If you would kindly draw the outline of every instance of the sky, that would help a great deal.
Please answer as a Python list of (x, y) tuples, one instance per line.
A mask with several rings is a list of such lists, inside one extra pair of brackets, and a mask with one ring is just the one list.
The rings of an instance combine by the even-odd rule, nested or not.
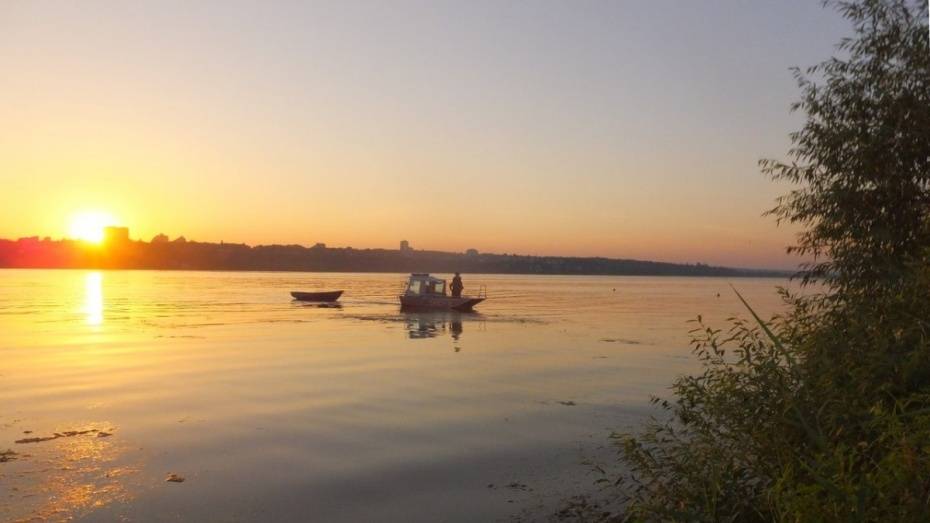
[(766, 180), (756, 165), (761, 157), (785, 158), (789, 136), (804, 120), (787, 109), (799, 94), (789, 67), (811, 65), (829, 57), (850, 26), (835, 12), (821, 8), (818, 0), (335, 2), (50, 2), (0, 1), (0, 212), (0, 239), (34, 235), (65, 238), (76, 213), (102, 211), (145, 241), (159, 233), (206, 241), (396, 248), (402, 238), (421, 249), (630, 258), (750, 267), (791, 268), (799, 261), (783, 252), (797, 231), (762, 215), (788, 187)]

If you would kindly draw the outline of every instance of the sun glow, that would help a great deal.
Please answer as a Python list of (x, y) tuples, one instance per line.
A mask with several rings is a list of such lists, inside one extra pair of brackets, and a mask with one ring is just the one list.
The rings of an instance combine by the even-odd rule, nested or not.
[(94, 212), (84, 212), (76, 214), (71, 218), (69, 226), (69, 235), (72, 239), (76, 239), (99, 244), (104, 240), (104, 228), (115, 224), (116, 222), (112, 215), (104, 212), (92, 211)]

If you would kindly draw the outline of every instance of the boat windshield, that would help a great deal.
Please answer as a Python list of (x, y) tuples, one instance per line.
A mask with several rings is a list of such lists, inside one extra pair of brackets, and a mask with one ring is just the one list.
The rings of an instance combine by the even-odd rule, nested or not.
[(446, 284), (445, 280), (433, 278), (422, 279), (420, 278), (411, 278), (408, 282), (406, 294), (411, 295), (446, 295)]

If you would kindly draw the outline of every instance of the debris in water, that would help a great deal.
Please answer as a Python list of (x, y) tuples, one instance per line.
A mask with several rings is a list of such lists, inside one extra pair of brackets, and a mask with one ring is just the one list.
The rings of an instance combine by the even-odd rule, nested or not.
[(58, 439), (58, 438), (71, 437), (93, 433), (100, 433), (100, 429), (87, 429), (78, 431), (74, 430), (54, 433), (52, 436), (23, 438), (14, 442), (15, 444), (36, 443)]
[(166, 482), (175, 482), (180, 483), (185, 481), (185, 478), (176, 474), (172, 473), (171, 475), (170, 473), (166, 479)]
[(97, 433), (97, 437), (100, 438), (112, 436), (112, 433), (110, 432), (101, 431)]
[(607, 509), (606, 503), (600, 504), (581, 495), (576, 495), (562, 502), (562, 506), (555, 515), (555, 521), (583, 521), (600, 522), (613, 521), (618, 517)]
[(567, 406), (575, 406), (577, 405), (574, 401), (568, 400), (570, 401), (560, 401), (557, 403)]
[(99, 429), (88, 429), (86, 430), (78, 431), (72, 430), (74, 431), (65, 431), (61, 433), (55, 433), (56, 436), (61, 437), (72, 437), (77, 435), (81, 435), (90, 433), (99, 432)]
[(41, 437), (34, 437), (17, 440), (13, 443), (20, 444), (31, 443), (35, 443), (52, 440), (56, 439), (61, 436), (57, 436)]
[(636, 340), (627, 339), (619, 338), (602, 338), (598, 341), (609, 343), (617, 343), (633, 345), (638, 345), (643, 344), (643, 342)]
[(18, 453), (9, 449), (5, 451), (0, 451), (0, 463), (12, 461), (17, 459), (16, 457)]

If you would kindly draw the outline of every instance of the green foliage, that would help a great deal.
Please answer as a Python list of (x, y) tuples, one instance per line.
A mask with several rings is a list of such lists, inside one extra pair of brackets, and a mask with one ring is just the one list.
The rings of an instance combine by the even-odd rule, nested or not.
[(803, 72), (795, 70), (802, 98), (791, 107), (807, 114), (806, 124), (791, 136), (790, 161), (761, 160), (763, 173), (801, 186), (780, 198), (770, 213), (783, 220), (807, 226), (790, 251), (815, 257), (807, 278), (826, 282), (845, 294), (861, 290), (871, 292), (892, 286), (905, 266), (923, 254), (920, 249), (930, 241), (930, 73), (930, 48), (928, 44), (927, 1), (868, 0), (831, 3), (854, 25), (855, 37), (844, 39), (838, 46), (843, 58), (832, 58)]
[(700, 375), (680, 377), (674, 384), (675, 401), (655, 401), (668, 415), (649, 424), (640, 434), (616, 434), (631, 474), (622, 483), (629, 498), (627, 517), (632, 520), (723, 521), (811, 520), (816, 521), (926, 521), (930, 516), (930, 271), (923, 269), (908, 291), (885, 301), (843, 308), (844, 315), (822, 307), (817, 301), (786, 295), (793, 313), (766, 323), (734, 319), (728, 332), (717, 330), (700, 323), (692, 333), (694, 350), (704, 369)]
[(626, 519), (653, 521), (930, 521), (930, 57), (927, 4), (888, 0), (835, 3), (839, 11), (852, 21), (857, 37), (841, 42), (846, 58), (830, 60), (798, 76), (803, 98), (796, 106), (809, 116), (802, 130), (792, 135), (791, 162), (762, 161), (764, 173), (796, 183), (798, 188), (780, 199), (773, 215), (807, 226), (793, 251), (814, 257), (804, 281), (821, 283), (825, 293), (796, 296), (782, 290), (788, 312), (765, 323), (746, 303), (752, 321), (733, 318), (727, 331), (716, 330), (698, 320), (691, 341), (704, 372), (679, 378), (673, 385), (673, 401), (654, 400), (663, 413), (636, 434), (615, 434), (630, 473), (618, 481), (627, 497)]

